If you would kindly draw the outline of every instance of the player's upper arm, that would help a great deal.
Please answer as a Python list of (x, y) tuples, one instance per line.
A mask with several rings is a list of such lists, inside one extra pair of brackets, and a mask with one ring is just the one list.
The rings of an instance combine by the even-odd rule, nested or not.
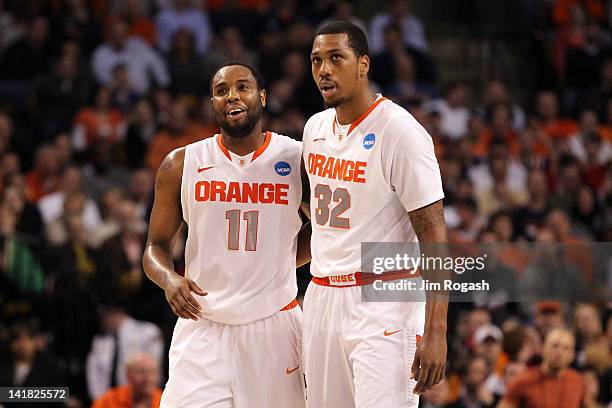
[(424, 128), (412, 117), (401, 115), (390, 120), (384, 132), (385, 143), (383, 144), (382, 153), (383, 171), (387, 180), (408, 212), (415, 210), (440, 200), (444, 197), (439, 166), (435, 155), (433, 141)]
[(156, 177), (155, 184), (155, 195), (149, 227), (148, 244), (152, 244), (169, 247), (182, 222), (181, 195), (181, 185), (184, 157), (184, 148), (180, 148), (175, 150), (167, 155), (159, 167)]

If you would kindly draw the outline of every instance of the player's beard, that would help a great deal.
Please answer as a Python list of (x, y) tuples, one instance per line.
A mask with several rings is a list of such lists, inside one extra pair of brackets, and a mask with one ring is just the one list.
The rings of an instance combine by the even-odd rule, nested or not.
[(344, 102), (344, 98), (339, 98), (335, 100), (333, 100), (328, 102), (324, 101), (325, 107), (329, 109), (330, 108), (335, 108), (341, 106)]
[(243, 124), (239, 124), (237, 123), (232, 125), (229, 120), (226, 119), (226, 115), (215, 112), (216, 119), (225, 133), (231, 137), (238, 138), (243, 138), (249, 135), (261, 118), (263, 108), (259, 103), (254, 109), (247, 108), (247, 117)]

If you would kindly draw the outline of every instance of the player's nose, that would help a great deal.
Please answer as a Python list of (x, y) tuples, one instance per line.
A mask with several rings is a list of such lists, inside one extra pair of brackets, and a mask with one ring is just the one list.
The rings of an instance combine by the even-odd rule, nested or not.
[(232, 87), (230, 87), (227, 93), (226, 100), (229, 102), (233, 102), (238, 100), (239, 98), (239, 94), (236, 89), (235, 89)]
[(331, 75), (332, 71), (332, 66), (331, 62), (325, 59), (324, 58), (320, 66), (319, 75), (322, 78), (328, 77)]

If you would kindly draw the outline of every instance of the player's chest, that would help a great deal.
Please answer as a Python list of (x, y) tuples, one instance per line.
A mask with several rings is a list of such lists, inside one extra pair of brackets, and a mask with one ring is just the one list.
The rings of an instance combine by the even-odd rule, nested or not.
[(337, 182), (348, 183), (357, 185), (364, 184), (378, 176), (380, 165), (380, 152), (378, 148), (375, 134), (362, 132), (351, 134), (345, 138), (339, 138), (331, 132), (324, 136), (315, 136), (309, 146), (304, 153), (304, 163), (311, 181), (322, 182), (328, 181), (332, 183)]

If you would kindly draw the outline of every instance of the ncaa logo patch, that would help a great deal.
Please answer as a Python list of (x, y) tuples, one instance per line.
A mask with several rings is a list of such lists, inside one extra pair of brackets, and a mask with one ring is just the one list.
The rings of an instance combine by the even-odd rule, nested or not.
[(275, 170), (278, 175), (282, 176), (286, 176), (290, 174), (291, 173), (291, 169), (290, 165), (286, 162), (282, 161), (280, 161), (275, 164)]
[(366, 135), (363, 140), (363, 145), (364, 149), (368, 150), (370, 149), (374, 146), (375, 142), (375, 134), (373, 133), (369, 133), (371, 134)]

